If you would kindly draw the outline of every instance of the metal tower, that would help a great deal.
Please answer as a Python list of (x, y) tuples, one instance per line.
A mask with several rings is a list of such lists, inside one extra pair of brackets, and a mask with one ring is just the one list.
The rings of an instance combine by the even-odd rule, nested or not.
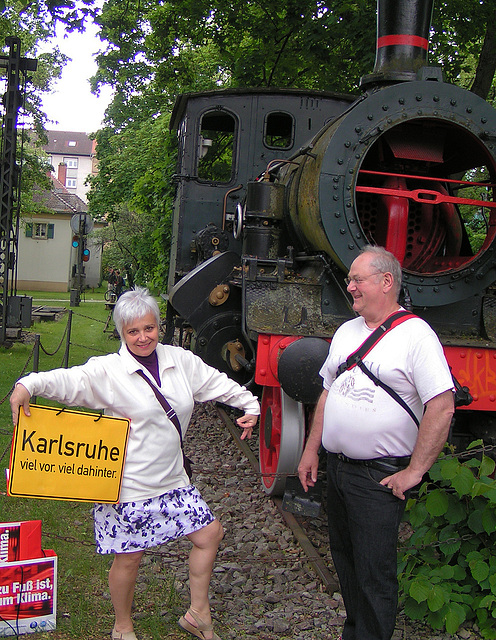
[(9, 56), (0, 56), (0, 67), (6, 68), (7, 90), (3, 97), (3, 103), (5, 112), (3, 122), (0, 161), (0, 281), (2, 296), (0, 303), (1, 311), (0, 344), (5, 343), (7, 327), (30, 326), (25, 324), (21, 297), (15, 295), (16, 289), (16, 272), (18, 229), (17, 219), (14, 214), (15, 204), (19, 204), (20, 192), (19, 170), (16, 161), (17, 123), (18, 112), (23, 102), (23, 96), (20, 87), (21, 75), (37, 69), (37, 60), (22, 58), (20, 54), (20, 39), (16, 37), (8, 37), (5, 42), (9, 47)]

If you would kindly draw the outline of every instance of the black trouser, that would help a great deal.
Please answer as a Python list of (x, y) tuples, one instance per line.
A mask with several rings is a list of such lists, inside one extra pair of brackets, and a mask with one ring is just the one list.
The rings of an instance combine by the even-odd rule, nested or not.
[(404, 511), (406, 501), (396, 498), (389, 489), (379, 484), (381, 480), (403, 467), (392, 464), (392, 471), (385, 468), (381, 471), (376, 465), (354, 464), (338, 458), (336, 454), (328, 453), (328, 516), (331, 553), (341, 586), (341, 590), (347, 614), (342, 636), (343, 640), (390, 640), (394, 630), (397, 610), (397, 546), (398, 530)]

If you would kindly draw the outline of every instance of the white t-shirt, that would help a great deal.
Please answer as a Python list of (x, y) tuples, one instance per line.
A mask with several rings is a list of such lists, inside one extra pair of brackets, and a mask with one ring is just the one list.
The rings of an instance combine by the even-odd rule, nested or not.
[[(373, 331), (366, 324), (363, 318), (359, 317), (345, 323), (337, 330), (331, 343), (328, 356), (320, 371), (325, 389), (329, 391), (324, 411), (322, 444), (327, 451), (343, 454), (351, 458), (366, 459), (387, 456), (406, 456), (412, 453), (417, 438), (418, 428), (405, 409), (356, 366), (335, 378), (337, 368), (352, 353), (356, 350)], [(413, 411), (420, 422), (424, 406), (429, 400), (453, 387), (452, 377), (438, 337), (425, 321), (418, 318), (412, 318), (395, 327), (384, 336), (364, 358), (364, 363), (371, 372), (387, 385), (394, 389)]]

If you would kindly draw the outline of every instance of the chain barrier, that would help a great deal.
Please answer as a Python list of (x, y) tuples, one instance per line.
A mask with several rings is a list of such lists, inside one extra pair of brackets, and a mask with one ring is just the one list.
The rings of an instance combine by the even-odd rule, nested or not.
[[(265, 564), (269, 561), (285, 564), (294, 565), (296, 555), (302, 553), (299, 549), (298, 551), (285, 551), (281, 554), (265, 554), (262, 556), (252, 556), (235, 551), (220, 552), (217, 561), (234, 561), (248, 563), (251, 565), (256, 564)], [(95, 548), (95, 543), (87, 541), (80, 540), (72, 536), (64, 536), (50, 532), (43, 531), (43, 536), (73, 544)], [(170, 552), (166, 552), (153, 549), (146, 549), (145, 554), (159, 557), (166, 561), (175, 562), (178, 558), (178, 554), (171, 555)], [(185, 556), (189, 554), (189, 549), (184, 549)]]
[(418, 551), (422, 549), (433, 548), (439, 548), (443, 546), (466, 541), (471, 540), (479, 536), (474, 532), (473, 534), (466, 534), (457, 538), (449, 538), (443, 541), (437, 541), (429, 543), (418, 545), (409, 546), (405, 545), (400, 545), (402, 551)]
[[(31, 360), (32, 359), (34, 354), (35, 347), (34, 345), (23, 368), (20, 374), (16, 379), (16, 380), (23, 376), (27, 369)], [(14, 382), (6, 394), (0, 401), (0, 405), (2, 405), (10, 395), (14, 388), (15, 384), (15, 382)]]
[(458, 457), (456, 458), (470, 457), (476, 454), (481, 453), (485, 454), (486, 452), (496, 450), (496, 445), (491, 445), (487, 444), (477, 448), (474, 448), (457, 453), (452, 452), (452, 453), (446, 455), (446, 458), (453, 458)]
[[(20, 373), (16, 376), (16, 380), (22, 377), (26, 372), (35, 352), (36, 346), (47, 356), (52, 357), (58, 353), (67, 337), (70, 324), (70, 316), (58, 345), (54, 351), (49, 351), (45, 348), (40, 340), (32, 348), (28, 358)], [(70, 335), (69, 338), (69, 345), (70, 345), (94, 351), (98, 353), (105, 354), (110, 352), (105, 351), (94, 348), (87, 345), (81, 345), (76, 343), (70, 342)], [(14, 381), (8, 391), (0, 401), (1, 406), (8, 398), (14, 389), (15, 381)], [(74, 314), (72, 311), (72, 315), (81, 317), (105, 324), (105, 321), (82, 314)]]
[(59, 350), (60, 349), (67, 334), (69, 323), (67, 323), (63, 334), (59, 344), (55, 350), (54, 352), (48, 352), (43, 346), (40, 339), (40, 347), (43, 352), (48, 356), (52, 356), (56, 355)]
[[(34, 345), (22, 370), (16, 380), (23, 376), (27, 369), (31, 360), (32, 360), (34, 353), (35, 347)], [(0, 404), (1, 405), (6, 401), (12, 392), (15, 386), (15, 381), (14, 381), (5, 396), (1, 399)], [(11, 446), (10, 441), (0, 457), (0, 464), (10, 450)], [(5, 435), (12, 435), (12, 430), (0, 429), (0, 434)]]
[[(466, 541), (478, 536), (474, 533), (454, 538), (449, 538), (441, 542), (437, 541), (418, 546), (402, 546), (403, 551), (416, 550), (432, 547), (440, 547), (444, 545)], [(457, 458), (461, 459), (480, 454), (486, 455), (488, 452), (496, 450), (496, 445), (488, 445), (490, 444), (464, 451), (447, 453), (445, 458)], [(243, 560), (252, 564), (259, 563), (263, 564), (270, 560), (277, 562), (287, 562), (289, 557), (285, 554), (281, 556), (271, 556), (255, 557), (243, 556)], [(43, 533), (49, 537), (84, 546), (95, 546), (94, 542), (83, 541), (70, 536), (63, 536), (53, 533)], [(298, 477), (298, 473), (271, 473), (251, 470), (254, 475), (259, 478), (281, 478)], [(47, 351), (39, 341), (39, 346), (46, 355), (52, 357), (58, 353), (67, 335), (69, 321), (65, 328), (63, 335), (57, 348), (52, 352)], [(35, 347), (34, 345), (20, 374), (16, 379), (22, 377), (26, 371), (34, 355)], [(69, 342), (71, 345), (104, 354), (108, 352), (85, 345)], [(158, 556), (167, 559), (170, 555), (162, 551), (147, 550), (147, 554)], [(92, 320), (106, 325), (105, 321), (79, 313), (73, 315)], [(217, 469), (216, 473), (227, 476), (233, 475), (230, 469)], [(210, 473), (210, 469), (203, 469), (195, 464), (195, 474)], [(8, 392), (0, 401), (0, 405), (6, 401), (15, 386), (15, 381)], [(0, 463), (9, 451), (11, 446), (9, 443), (0, 457)], [(10, 435), (13, 431), (0, 428), (0, 435)], [(239, 561), (239, 553), (233, 553), (227, 556)], [(319, 472), (319, 477), (326, 477), (326, 472)], [(292, 562), (294, 559), (290, 557), (288, 561)], [(222, 554), (225, 560), (226, 555)]]
[[(43, 345), (40, 340), (33, 346), (26, 362), (21, 371), (5, 395), (0, 401), (0, 406), (8, 399), (14, 388), (17, 380), (25, 374), (34, 355), (37, 346), (46, 356), (53, 357), (58, 353), (67, 337), (68, 332), (71, 321), (71, 316), (69, 316), (65, 329), (58, 345), (54, 351), (48, 351)], [(105, 354), (109, 352), (93, 348), (87, 345), (82, 345), (70, 342), (70, 334), (69, 336), (69, 345), (70, 345), (94, 351), (98, 353)], [(105, 324), (105, 321), (82, 314), (72, 312), (72, 317), (77, 316)], [(0, 463), (2, 462), (10, 450), (11, 445), (10, 442), (0, 456)], [(12, 435), (12, 430), (0, 429), (0, 435)], [(61, 366), (64, 366), (64, 358), (62, 364)]]
[[(11, 443), (9, 442), (5, 449), (0, 457), (0, 463), (2, 462), (4, 458), (10, 450), (11, 448)], [(10, 432), (7, 434), (10, 435)]]
[[(490, 451), (496, 450), (496, 445), (485, 445), (456, 453), (452, 452), (446, 454), (444, 459), (459, 458), (459, 459), (472, 457), (480, 453), (485, 455)], [(298, 473), (279, 472), (275, 473), (263, 472), (253, 472), (259, 477), (273, 478), (298, 477)], [(325, 478), (327, 473), (324, 471), (318, 471), (318, 477)], [(200, 471), (196, 465), (195, 466), (195, 471)], [(218, 471), (222, 474), (222, 470)]]
[[(46, 356), (53, 357), (58, 353), (67, 336), (69, 322), (67, 322), (62, 336), (58, 345), (55, 350), (51, 352), (46, 349), (40, 339), (39, 343), (39, 347)], [(69, 342), (70, 345), (81, 348), (84, 348), (98, 353), (105, 354), (110, 352), (94, 348), (87, 345), (83, 345), (73, 342)], [(16, 380), (24, 375), (33, 357), (35, 349), (34, 345), (30, 354), (21, 372), (16, 378)], [(72, 315), (81, 317), (105, 324), (105, 321), (89, 316), (82, 314), (74, 314)], [(4, 397), (0, 401), (1, 406), (10, 395), (16, 383), (14, 382)]]
[(92, 321), (101, 323), (102, 324), (106, 324), (106, 321), (91, 317), (84, 314), (78, 313), (74, 313), (73, 311), (73, 315), (80, 317), (81, 317), (92, 320)]
[(87, 345), (82, 345), (77, 343), (71, 342), (70, 344), (73, 346), (88, 349), (86, 350), (92, 351), (103, 354), (105, 354), (105, 355), (109, 353), (108, 351), (104, 351)]

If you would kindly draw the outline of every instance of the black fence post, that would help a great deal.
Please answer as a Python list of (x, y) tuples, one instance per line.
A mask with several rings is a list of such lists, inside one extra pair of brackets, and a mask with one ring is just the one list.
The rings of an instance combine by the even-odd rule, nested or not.
[(71, 335), (72, 317), (73, 311), (69, 309), (68, 315), (68, 319), (66, 339), (66, 346), (63, 361), (63, 365), (62, 363), (63, 368), (68, 368), (69, 358), (69, 351)]
[(40, 342), (40, 338), (41, 338), (40, 334), (35, 334), (35, 340), (33, 352), (33, 367), (32, 371), (35, 372), (39, 372), (39, 362)]
[[(35, 334), (35, 340), (33, 352), (33, 372), (39, 372), (39, 363), (40, 343), (40, 338), (41, 338), (40, 334)], [(34, 395), (31, 400), (32, 403), (36, 403), (37, 399)]]

